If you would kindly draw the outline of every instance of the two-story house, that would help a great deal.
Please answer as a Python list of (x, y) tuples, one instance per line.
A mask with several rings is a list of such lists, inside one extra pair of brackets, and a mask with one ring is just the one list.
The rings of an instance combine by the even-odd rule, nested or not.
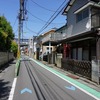
[(67, 27), (66, 23), (65, 25), (57, 29), (56, 30), (52, 37), (52, 39), (53, 37), (56, 43), (57, 43), (56, 48), (55, 54), (56, 52), (55, 57), (55, 64), (56, 66), (61, 68), (61, 59), (62, 59), (64, 55), (63, 52), (64, 50), (63, 45), (61, 41), (65, 39), (67, 34), (66, 35), (67, 30), (66, 26)]
[[(66, 68), (64, 69), (69, 70), (75, 73), (77, 73), (86, 77), (93, 80), (94, 81), (100, 80), (100, 78), (98, 78), (100, 70), (100, 68), (98, 71), (98, 68), (96, 64), (96, 61), (97, 63), (99, 59), (100, 61), (100, 0), (69, 0), (69, 1), (66, 6), (63, 12), (63, 15), (65, 15), (67, 19), (67, 25), (66, 30), (67, 28), (66, 35), (65, 39), (62, 40), (63, 48), (63, 49), (62, 68)], [(93, 70), (94, 66), (96, 70), (94, 72)], [(95, 67), (94, 65), (95, 63)], [(98, 80), (95, 80), (96, 79)]]
[(56, 43), (52, 37), (53, 33), (54, 35), (55, 29), (55, 28), (52, 29), (42, 34), (42, 54), (43, 60), (48, 61), (49, 63), (49, 59), (48, 55), (52, 53), (52, 51), (56, 51), (55, 50)]
[(62, 43), (66, 43), (70, 48), (68, 54), (70, 59), (85, 60), (90, 61), (95, 58), (100, 60), (100, 38), (99, 40), (100, 30), (100, 0), (70, 0), (67, 5), (65, 9), (64, 10), (63, 14), (67, 17), (67, 26), (66, 39), (62, 41), (64, 42)]

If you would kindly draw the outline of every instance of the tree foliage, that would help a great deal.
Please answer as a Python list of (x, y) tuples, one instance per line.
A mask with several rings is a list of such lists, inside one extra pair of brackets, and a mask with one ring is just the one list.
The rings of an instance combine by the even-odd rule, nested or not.
[(9, 22), (8, 22), (4, 16), (0, 16), (0, 51), (8, 51), (6, 50), (10, 51), (11, 45), (11, 43), (14, 37), (13, 31), (11, 26)]
[(17, 43), (15, 41), (12, 41), (11, 46), (11, 50), (14, 54), (16, 58), (17, 55), (18, 46)]

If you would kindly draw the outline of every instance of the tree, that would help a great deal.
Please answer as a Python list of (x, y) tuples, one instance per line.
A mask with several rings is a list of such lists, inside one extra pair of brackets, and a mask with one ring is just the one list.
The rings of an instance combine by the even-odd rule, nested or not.
[(18, 46), (17, 43), (15, 41), (12, 41), (11, 46), (11, 50), (14, 54), (15, 58), (17, 55)]
[(0, 16), (0, 50), (3, 51), (10, 51), (11, 45), (12, 39), (13, 41), (14, 36), (12, 28), (10, 24), (6, 19), (4, 16)]
[(6, 47), (6, 44), (7, 34), (0, 29), (0, 51), (5, 51)]

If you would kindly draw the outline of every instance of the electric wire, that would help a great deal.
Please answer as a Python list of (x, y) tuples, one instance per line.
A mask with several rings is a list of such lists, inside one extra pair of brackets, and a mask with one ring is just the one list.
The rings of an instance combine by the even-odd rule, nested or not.
[(37, 17), (31, 13), (31, 12), (27, 10), (28, 13), (35, 18), (41, 21), (46, 23), (47, 22), (43, 20), (38, 17)]
[(37, 34), (38, 33), (34, 31), (27, 27), (27, 23), (25, 21), (25, 26), (27, 30), (33, 33)]
[(32, 0), (31, 1), (39, 7), (43, 9), (51, 12), (55, 12), (55, 11), (48, 9), (40, 5)]
[[(50, 19), (47, 21), (47, 23), (45, 23), (45, 25), (40, 30), (37, 35), (39, 35), (43, 30), (47, 28), (51, 23), (62, 11), (65, 8), (66, 5), (65, 6), (63, 6), (65, 4), (66, 0), (64, 0), (64, 2), (59, 6), (58, 9), (56, 10), (56, 12), (54, 12), (54, 14), (50, 17)], [(59, 11), (60, 8), (62, 9)], [(63, 7), (62, 6), (63, 6)], [(62, 8), (61, 7), (62, 7)], [(58, 12), (59, 11), (59, 12)], [(58, 12), (58, 13), (57, 13)], [(56, 13), (57, 13), (57, 14)], [(55, 15), (56, 14), (56, 15)]]
[[(47, 21), (40, 19), (42, 18), (37, 17), (34, 15), (28, 10), (26, 11), (33, 17), (44, 23), (47, 23)], [(60, 23), (50, 23), (53, 24), (63, 24), (64, 22)]]
[(17, 16), (12, 27), (14, 28), (15, 25), (17, 21)]

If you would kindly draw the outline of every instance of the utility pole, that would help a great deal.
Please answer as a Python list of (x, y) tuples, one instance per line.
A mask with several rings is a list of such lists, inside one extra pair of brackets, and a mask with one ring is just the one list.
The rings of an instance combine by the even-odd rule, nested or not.
[(17, 58), (20, 58), (20, 41), (21, 33), (23, 29), (23, 21), (25, 20), (26, 10), (26, 6), (25, 8), (26, 2), (28, 0), (20, 0), (20, 6), (18, 18), (19, 20), (18, 19), (19, 23), (18, 28), (19, 29), (18, 34), (18, 47)]

